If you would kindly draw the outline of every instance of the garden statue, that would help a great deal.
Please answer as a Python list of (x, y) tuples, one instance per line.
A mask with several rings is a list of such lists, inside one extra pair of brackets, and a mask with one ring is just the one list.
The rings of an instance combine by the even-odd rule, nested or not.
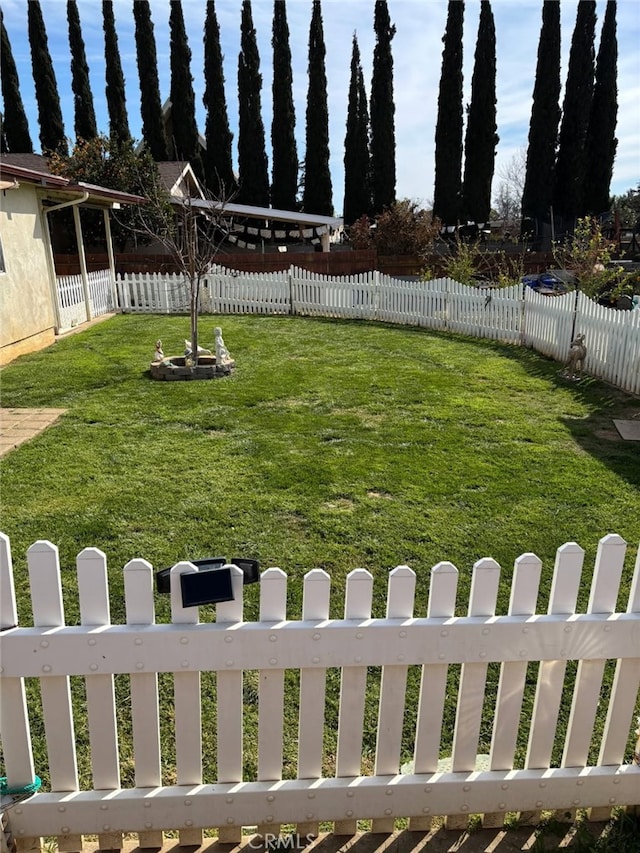
[(581, 378), (587, 351), (585, 344), (585, 334), (578, 334), (571, 344), (567, 361), (561, 375), (573, 380), (577, 380)]
[[(186, 339), (184, 340), (185, 348), (185, 356), (192, 356), (192, 342)], [(211, 355), (211, 350), (203, 348), (198, 345), (197, 350), (198, 355)]]
[(221, 328), (217, 326), (214, 330), (215, 340), (215, 346), (216, 364), (220, 366), (224, 364), (232, 364), (233, 362), (229, 352), (224, 343), (222, 336)]
[(155, 346), (155, 351), (153, 359), (154, 362), (161, 362), (164, 358), (164, 353), (162, 347), (162, 341), (157, 339)]

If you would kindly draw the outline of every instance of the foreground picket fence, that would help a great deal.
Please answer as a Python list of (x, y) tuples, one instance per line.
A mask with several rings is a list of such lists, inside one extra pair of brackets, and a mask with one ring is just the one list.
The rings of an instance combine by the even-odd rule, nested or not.
[[(597, 304), (579, 292), (556, 297), (543, 296), (519, 285), (489, 290), (474, 288), (446, 278), (427, 281), (411, 281), (393, 278), (375, 271), (346, 277), (330, 277), (292, 267), (287, 271), (272, 273), (247, 273), (219, 267), (205, 278), (202, 285), (201, 307), (202, 313), (239, 314), (295, 314), (305, 316), (373, 320), (418, 326), (527, 346), (560, 362), (566, 361), (573, 336), (581, 332), (585, 334), (587, 345), (586, 373), (605, 380), (628, 392), (640, 394), (640, 311), (616, 311)], [(184, 313), (189, 311), (189, 291), (185, 279), (178, 274), (145, 274), (120, 275), (117, 282), (119, 309), (126, 313)]]
[[(164, 831), (180, 830), (180, 844), (201, 844), (203, 829), (218, 828), (221, 840), (237, 841), (246, 826), (277, 835), (281, 824), (295, 824), (299, 834), (316, 833), (320, 822), (332, 822), (335, 833), (354, 834), (359, 819), (371, 819), (373, 832), (391, 832), (397, 819), (410, 817), (412, 829), (427, 829), (435, 816), (447, 815), (450, 827), (466, 826), (470, 814), (483, 814), (486, 826), (501, 825), (506, 812), (518, 812), (524, 821), (539, 820), (541, 810), (592, 808), (592, 818), (607, 819), (613, 807), (640, 805), (640, 766), (632, 763), (634, 714), (640, 681), (640, 556), (636, 563), (625, 613), (616, 610), (627, 545), (618, 535), (608, 535), (599, 542), (586, 613), (575, 612), (585, 553), (575, 542), (558, 548), (546, 614), (536, 610), (543, 564), (533, 553), (524, 554), (514, 562), (507, 613), (495, 613), (501, 568), (488, 557), (474, 564), (468, 604), (457, 602), (468, 615), (456, 616), (458, 569), (446, 561), (431, 570), (428, 593), (407, 565), (389, 572), (385, 618), (372, 618), (373, 576), (358, 568), (347, 577), (343, 619), (329, 619), (331, 582), (326, 572), (314, 569), (305, 576), (302, 614), (287, 615), (287, 576), (277, 567), (261, 573), (259, 622), (243, 622), (242, 572), (232, 567), (234, 600), (202, 608), (181, 606), (179, 574), (197, 571), (191, 563), (178, 563), (171, 571), (171, 623), (156, 623), (152, 566), (142, 558), (130, 561), (123, 569), (126, 624), (111, 624), (106, 557), (101, 551), (88, 547), (77, 556), (80, 625), (65, 624), (58, 549), (47, 541), (37, 541), (27, 552), (33, 626), (19, 628), (9, 539), (0, 533), (1, 635), (1, 733), (8, 783), (23, 786), (44, 772), (51, 791), (35, 794), (6, 812), (20, 849), (28, 849), (41, 836), (57, 837), (61, 851), (81, 850), (83, 834), (98, 834), (101, 849), (122, 847), (122, 832), (137, 833), (140, 846), (160, 846)], [(245, 778), (243, 767), (243, 672), (259, 670), (257, 778)], [(203, 778), (201, 678), (215, 672), (217, 779)], [(133, 786), (123, 787), (119, 755), (121, 708), (116, 708), (114, 678), (129, 677), (128, 703), (131, 717), (135, 778)], [(362, 774), (365, 697), (371, 678), (368, 667), (381, 667), (375, 760), (371, 775)], [(323, 771), (327, 669), (341, 670), (335, 772)], [(39, 682), (48, 766), (34, 766), (24, 679)], [(451, 766), (439, 768), (449, 668), (460, 667)], [(91, 758), (92, 789), (80, 790), (73, 702), (83, 681), (88, 730), (77, 734)], [(285, 673), (299, 673), (298, 733), (283, 732)], [(157, 674), (172, 673), (174, 692), (169, 734), (162, 739)], [(406, 708), (405, 695), (409, 666), (421, 669), (419, 708)], [(481, 726), (492, 732), (488, 769), (475, 769)], [(296, 743), (297, 776), (282, 780), (285, 737)], [(606, 661), (617, 661), (611, 690), (601, 690)], [(501, 666), (497, 692), (488, 687), (489, 664)], [(536, 683), (532, 713), (523, 710), (526, 685)], [(552, 766), (552, 750), (558, 736), (564, 741), (560, 766)], [(525, 735), (527, 756), (516, 770), (516, 744)], [(558, 718), (562, 702), (571, 702), (568, 724)], [(413, 764), (400, 773), (408, 745)], [(173, 784), (162, 783), (170, 761)], [(575, 673), (569, 677), (569, 663), (578, 661)]]

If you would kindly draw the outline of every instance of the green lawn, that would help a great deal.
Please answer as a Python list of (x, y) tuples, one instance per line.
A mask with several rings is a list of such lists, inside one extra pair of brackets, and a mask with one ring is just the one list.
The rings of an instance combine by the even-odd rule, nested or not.
[[(505, 613), (514, 558), (531, 550), (544, 560), (539, 609), (546, 611), (555, 550), (566, 541), (576, 541), (587, 550), (579, 607), (585, 609), (598, 539), (614, 531), (630, 542), (618, 607), (624, 611), (640, 534), (640, 445), (618, 439), (611, 418), (637, 414), (640, 402), (597, 381), (569, 384), (558, 377), (559, 365), (525, 349), (390, 325), (280, 317), (204, 317), (200, 343), (213, 345), (213, 328), (220, 324), (237, 368), (232, 376), (210, 382), (152, 382), (147, 373), (156, 338), (162, 338), (166, 354), (180, 353), (188, 327), (188, 318), (119, 316), (10, 365), (2, 373), (3, 407), (53, 406), (69, 409), (57, 425), (2, 459), (1, 529), (11, 537), (21, 621), (30, 623), (25, 551), (35, 539), (49, 539), (60, 547), (67, 622), (78, 619), (74, 561), (82, 547), (97, 546), (108, 555), (113, 622), (123, 619), (121, 568), (130, 559), (143, 556), (159, 569), (184, 559), (215, 555), (256, 557), (263, 568), (279, 565), (289, 576), (290, 615), (300, 616), (302, 577), (311, 568), (322, 567), (333, 577), (332, 616), (342, 616), (344, 579), (351, 569), (364, 566), (374, 574), (374, 615), (383, 616), (388, 569), (405, 562), (417, 572), (416, 615), (425, 615), (430, 569), (439, 560), (452, 560), (460, 570), (458, 612), (466, 612), (472, 565), (479, 557), (492, 556), (504, 567), (498, 608)], [(374, 754), (377, 672), (372, 672), (365, 738), (365, 767)], [(338, 673), (329, 672), (327, 768), (332, 766)], [(417, 702), (418, 671), (410, 668), (405, 759), (411, 755), (410, 727)], [(457, 673), (453, 673), (443, 752), (450, 747)], [(258, 586), (246, 588), (246, 618), (258, 616)], [(256, 713), (254, 674), (249, 673), (246, 692), (248, 721)], [(295, 732), (295, 678), (288, 684), (289, 732)], [(288, 740), (285, 772), (295, 772), (295, 741)], [(125, 779), (131, 776), (130, 744), (122, 744)], [(168, 600), (157, 599), (158, 621), (168, 620)], [(247, 742), (247, 776), (255, 773), (255, 753)], [(215, 754), (206, 757), (206, 777), (215, 777)], [(479, 751), (489, 751), (489, 714)], [(490, 668), (489, 695), (495, 691), (498, 668)], [(203, 689), (215, 692), (214, 679), (206, 676)], [(33, 687), (32, 710), (38, 716), (37, 688)], [(89, 773), (88, 758), (81, 758), (81, 772)], [(170, 696), (170, 676), (160, 680)], [(35, 733), (35, 749), (42, 749), (42, 737)]]

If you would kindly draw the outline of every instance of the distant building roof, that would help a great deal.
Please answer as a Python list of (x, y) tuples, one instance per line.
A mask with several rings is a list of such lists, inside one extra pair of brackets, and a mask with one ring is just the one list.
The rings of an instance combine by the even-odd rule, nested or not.
[[(317, 226), (323, 225), (336, 229), (342, 226), (343, 220), (338, 217), (316, 214), (239, 204), (218, 202), (201, 199), (191, 199), (190, 203), (194, 208), (207, 209), (215, 211), (221, 211), (226, 214), (273, 221), (293, 222), (300, 225)], [(183, 202), (178, 197), (175, 202)]]
[(189, 162), (185, 161), (162, 161), (156, 163), (157, 170), (161, 181), (168, 193), (173, 196), (185, 197), (189, 197), (195, 194), (201, 198), (204, 198), (204, 193), (196, 176)]

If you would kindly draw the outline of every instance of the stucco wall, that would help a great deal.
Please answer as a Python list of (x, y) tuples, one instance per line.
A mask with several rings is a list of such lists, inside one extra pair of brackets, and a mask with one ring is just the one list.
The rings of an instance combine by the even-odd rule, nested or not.
[(5, 363), (20, 354), (49, 345), (54, 339), (54, 316), (45, 243), (43, 237), (41, 216), (35, 186), (22, 183), (19, 188), (0, 193), (0, 236), (4, 258), (4, 272), (0, 272), (0, 364)]

